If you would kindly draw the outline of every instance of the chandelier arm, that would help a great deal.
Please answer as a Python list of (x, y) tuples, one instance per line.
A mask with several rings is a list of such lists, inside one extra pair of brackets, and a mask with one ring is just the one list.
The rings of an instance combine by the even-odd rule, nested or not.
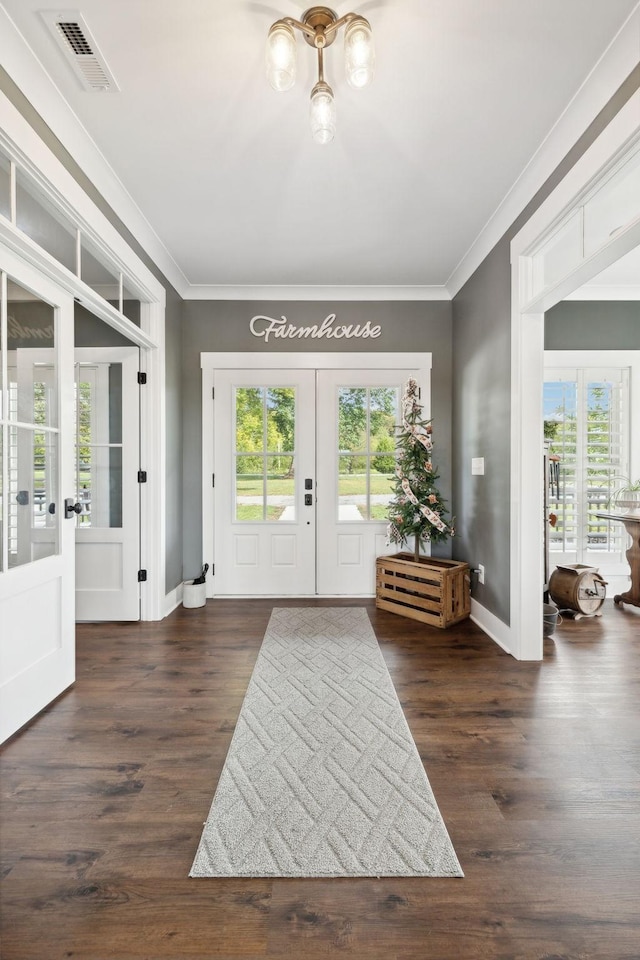
[(354, 19), (364, 19), (359, 15), (352, 12), (344, 15), (329, 25), (325, 29), (325, 33), (327, 37), (331, 36), (341, 28)]
[(316, 36), (316, 32), (307, 25), (291, 17), (283, 17), (280, 21), (298, 30), (313, 40)]

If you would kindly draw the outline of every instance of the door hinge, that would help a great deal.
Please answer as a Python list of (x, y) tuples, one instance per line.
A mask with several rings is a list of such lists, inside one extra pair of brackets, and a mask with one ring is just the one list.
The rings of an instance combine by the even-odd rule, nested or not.
[(137, 374), (137, 380), (138, 384), (143, 385), (147, 384), (147, 374), (148, 373), (139, 371)]
[(137, 575), (138, 582), (146, 582), (147, 580), (147, 571), (146, 569), (142, 569), (138, 571), (138, 577)]
[(140, 483), (146, 483), (147, 481), (147, 471), (143, 470), (139, 470), (137, 476), (137, 482)]
[(215, 564), (211, 564), (211, 575), (214, 576), (215, 574)]
[(212, 476), (212, 487), (215, 487), (215, 473), (213, 473)]
[(215, 389), (216, 388), (212, 387), (212, 398), (214, 401), (215, 397)]

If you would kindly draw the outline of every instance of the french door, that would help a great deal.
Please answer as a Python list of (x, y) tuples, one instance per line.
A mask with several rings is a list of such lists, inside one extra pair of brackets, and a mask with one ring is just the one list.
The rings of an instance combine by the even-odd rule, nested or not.
[(416, 368), (374, 369), (346, 369), (218, 370), (213, 373), (214, 399), (212, 478), (215, 575), (212, 580), (214, 595), (372, 595), (375, 591), (375, 557), (386, 552), (387, 505), (391, 497), (394, 474), (395, 427), (399, 422), (400, 400), (408, 377), (421, 375)]
[(139, 392), (137, 377), (139, 366), (139, 351), (137, 347), (93, 347), (75, 349), (76, 426), (74, 468), (76, 507), (75, 522), (76, 554), (76, 619), (82, 621), (136, 621), (140, 616), (138, 571), (140, 566), (140, 491), (138, 473), (140, 463)]
[[(73, 682), (75, 675), (74, 580), (74, 530), (66, 515), (65, 501), (73, 502), (73, 299), (59, 287), (3, 248), (0, 252), (0, 620), (0, 740), (6, 739)], [(15, 355), (19, 376), (9, 379), (9, 352)], [(43, 345), (47, 348), (46, 370), (37, 357)]]

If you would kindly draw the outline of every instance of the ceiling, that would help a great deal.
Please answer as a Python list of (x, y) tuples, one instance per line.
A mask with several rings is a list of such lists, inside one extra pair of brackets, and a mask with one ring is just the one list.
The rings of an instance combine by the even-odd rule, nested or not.
[(308, 96), (315, 79), (314, 52), (299, 39), (297, 85), (286, 94), (276, 94), (265, 81), (264, 44), (269, 25), (281, 16), (300, 16), (308, 3), (294, 0), (162, 0), (80, 0), (73, 9), (83, 16), (120, 89), (101, 93), (84, 91), (39, 13), (48, 0), (0, 0), (3, 6), (189, 284), (239, 287), (253, 285), (444, 286), (635, 6), (638, 0), (365, 0), (350, 8), (370, 19), (376, 43), (377, 65), (374, 83), (361, 92), (350, 89), (343, 78), (340, 38), (326, 53), (326, 72), (337, 99), (337, 134), (333, 143), (320, 147), (311, 140), (308, 123)]

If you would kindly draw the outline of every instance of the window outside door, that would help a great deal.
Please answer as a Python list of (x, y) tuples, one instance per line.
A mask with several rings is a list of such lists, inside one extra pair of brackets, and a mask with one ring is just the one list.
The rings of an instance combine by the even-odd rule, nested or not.
[(550, 467), (548, 499), (549, 509), (556, 517), (555, 525), (549, 529), (550, 564), (581, 564), (605, 567), (609, 573), (624, 572), (626, 539), (622, 525), (596, 518), (597, 513), (607, 511), (623, 476), (629, 474), (629, 369), (624, 367), (606, 368), (566, 367), (545, 370), (544, 415)]

